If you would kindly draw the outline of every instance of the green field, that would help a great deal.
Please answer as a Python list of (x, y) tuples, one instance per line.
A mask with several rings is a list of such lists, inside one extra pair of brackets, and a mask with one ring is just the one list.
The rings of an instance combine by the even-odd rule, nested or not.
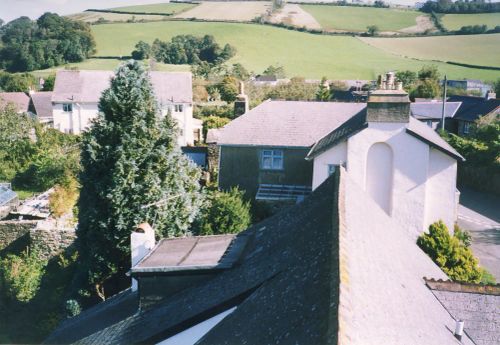
[[(261, 25), (245, 24), (168, 21), (158, 22), (127, 24), (128, 23), (97, 25), (91, 27), (97, 43), (97, 56), (128, 56), (140, 39), (151, 43), (155, 39), (168, 40), (175, 35), (192, 34), (197, 36), (212, 34), (220, 44), (229, 43), (237, 48), (237, 53), (230, 63), (242, 63), (248, 70), (260, 73), (268, 66), (278, 64), (284, 66), (288, 76), (301, 76), (309, 78), (320, 78), (324, 76), (337, 79), (370, 79), (388, 70), (408, 69), (417, 70), (426, 64), (435, 63), (442, 72), (453, 78), (473, 78), (491, 80), (500, 77), (500, 71), (491, 71), (459, 67), (437, 62), (428, 61), (439, 58), (435, 56), (423, 61), (400, 57), (380, 49), (375, 48), (354, 37), (340, 36), (315, 35)], [(478, 48), (474, 53), (485, 59), (499, 49), (486, 46), (487, 49)], [(477, 59), (471, 59), (468, 63), (478, 63)], [(462, 45), (464, 53), (469, 49)], [(497, 35), (487, 35), (492, 37)]]
[(500, 13), (482, 13), (478, 14), (447, 14), (442, 17), (442, 21), (447, 30), (459, 30), (462, 26), (483, 25), (487, 25), (488, 29), (492, 29), (496, 26), (500, 26)]
[[(113, 70), (117, 68), (119, 64), (123, 62), (123, 60), (115, 59), (89, 59), (81, 63), (74, 63), (56, 67), (54, 68), (30, 72), (37, 77), (41, 77), (45, 78), (50, 75), (56, 73), (57, 70), (77, 68), (81, 70)], [(155, 63), (153, 69), (159, 71), (173, 71), (171, 72), (180, 71), (190, 71), (190, 65), (174, 65), (159, 63)]]
[(142, 5), (130, 6), (124, 7), (110, 8), (110, 10), (119, 11), (130, 12), (147, 13), (170, 14), (176, 14), (187, 10), (197, 6), (197, 4), (179, 3), (161, 3), (159, 4)]
[(423, 13), (415, 11), (389, 9), (383, 8), (363, 7), (341, 6), (317, 5), (300, 5), (303, 9), (311, 14), (320, 24), (324, 30), (366, 31), (367, 26), (372, 25), (376, 25), (382, 31), (395, 31), (416, 25), (416, 18)]
[(360, 38), (364, 41), (375, 47), (379, 48), (397, 55), (429, 60), (449, 61), (484, 66), (489, 66), (500, 67), (500, 34), (486, 34), (481, 35), (444, 36), (432, 37), (402, 38)]

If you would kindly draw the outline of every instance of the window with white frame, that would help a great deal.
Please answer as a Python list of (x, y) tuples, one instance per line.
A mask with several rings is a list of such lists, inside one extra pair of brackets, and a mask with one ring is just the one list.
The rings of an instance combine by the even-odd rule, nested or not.
[(333, 164), (328, 164), (327, 168), (328, 170), (328, 176), (332, 175), (333, 174), (337, 171), (339, 165)]
[(72, 112), (73, 110), (72, 104), (70, 103), (66, 103), (68, 104), (63, 104), (63, 111), (66, 112)]
[(464, 122), (463, 129), (463, 133), (465, 134), (469, 134), (470, 130), (470, 123), (468, 122)]
[(183, 105), (181, 104), (176, 104), (175, 107), (175, 112), (183, 112)]
[(261, 153), (261, 169), (278, 170), (282, 170), (283, 168), (283, 150), (275, 149), (270, 149), (268, 150), (262, 150)]

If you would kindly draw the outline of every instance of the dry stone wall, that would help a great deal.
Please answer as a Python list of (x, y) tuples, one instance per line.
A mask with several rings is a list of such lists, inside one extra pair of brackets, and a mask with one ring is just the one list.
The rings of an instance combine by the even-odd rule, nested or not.
[(50, 258), (61, 253), (62, 251), (73, 243), (76, 237), (75, 229), (59, 229), (55, 227), (47, 227), (46, 225), (42, 228), (38, 227), (39, 221), (0, 221), (0, 254), (6, 249), (15, 244), (17, 249), (21, 249), (27, 246), (38, 249), (44, 258)]

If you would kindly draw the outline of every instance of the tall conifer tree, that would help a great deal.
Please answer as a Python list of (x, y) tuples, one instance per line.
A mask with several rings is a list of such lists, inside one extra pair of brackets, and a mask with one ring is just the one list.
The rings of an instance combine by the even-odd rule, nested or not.
[(95, 287), (99, 295), (103, 298), (102, 283), (115, 273), (124, 273), (130, 266), (130, 233), (140, 222), (148, 222), (154, 226), (158, 237), (176, 236), (186, 233), (190, 224), (198, 212), (201, 202), (200, 187), (198, 182), (200, 175), (199, 169), (182, 154), (177, 144), (177, 132), (174, 120), (170, 115), (161, 118), (148, 73), (139, 62), (131, 61), (119, 67), (109, 89), (103, 92), (99, 106), (100, 114), (91, 127), (83, 136), (82, 155), (81, 192), (79, 202), (79, 219), (77, 245), (81, 260), (80, 271), (76, 281), (79, 286)]

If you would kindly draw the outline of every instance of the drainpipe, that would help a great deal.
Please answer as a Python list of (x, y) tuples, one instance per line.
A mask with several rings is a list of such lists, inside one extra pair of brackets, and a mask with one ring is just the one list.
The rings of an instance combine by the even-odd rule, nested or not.
[(444, 86), (443, 95), (442, 110), (441, 129), (442, 130), (446, 129), (445, 128), (445, 112), (446, 106), (447, 88), (447, 77), (445, 74), (444, 79)]

